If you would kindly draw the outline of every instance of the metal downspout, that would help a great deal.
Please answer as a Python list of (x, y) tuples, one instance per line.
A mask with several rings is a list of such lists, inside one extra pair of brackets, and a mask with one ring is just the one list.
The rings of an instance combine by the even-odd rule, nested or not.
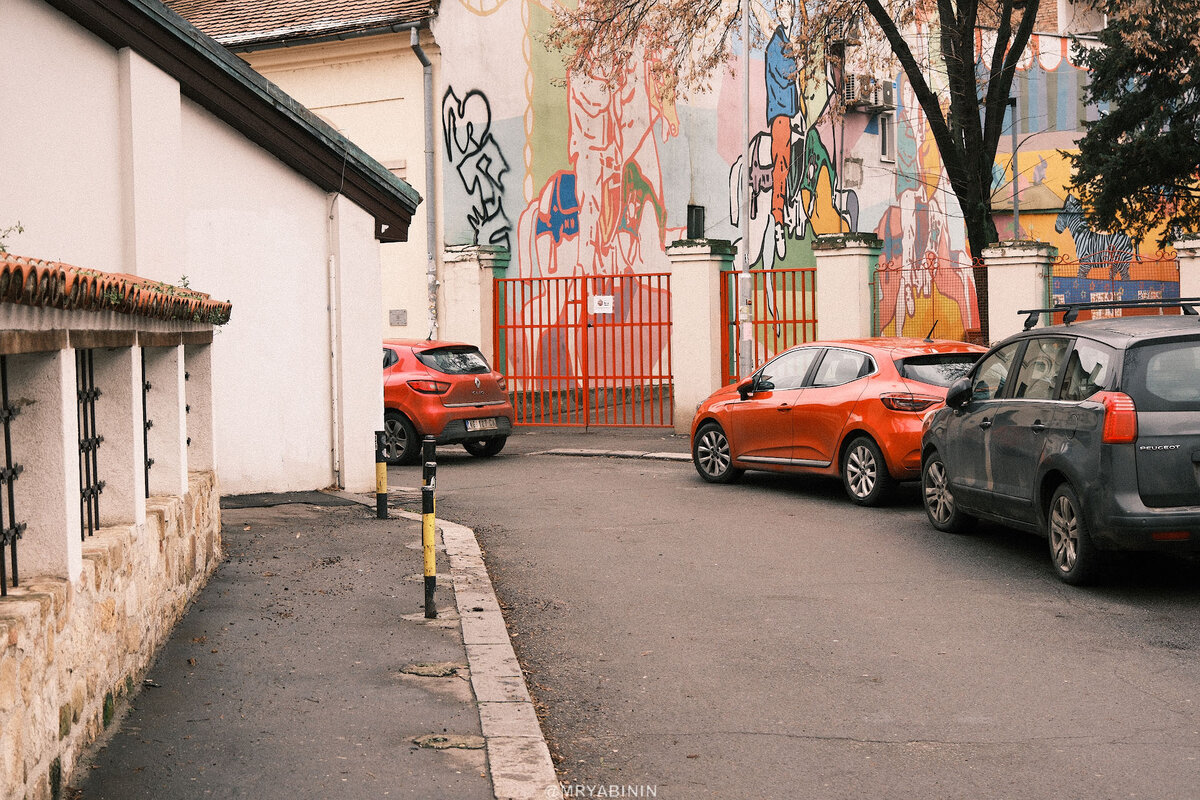
[(432, 64), (419, 44), (420, 30), (414, 27), (410, 32), (410, 45), (423, 67), (423, 82), (425, 137), (425, 198), (427, 257), (427, 286), (429, 310), (429, 339), (436, 339), (438, 330), (438, 283), (435, 257), (437, 229), (436, 211), (437, 207), (434, 152), (433, 85)]

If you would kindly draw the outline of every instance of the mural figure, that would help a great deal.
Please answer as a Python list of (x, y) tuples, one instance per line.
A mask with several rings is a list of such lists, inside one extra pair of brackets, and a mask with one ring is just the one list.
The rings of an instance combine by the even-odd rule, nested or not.
[[(835, 158), (825, 140), (834, 140), (834, 128), (825, 117), (830, 98), (842, 80), (831, 62), (824, 59), (824, 80), (814, 77), (814, 70), (807, 70), (790, 52), (789, 34), (796, 11), (794, 0), (775, 0), (773, 17), (761, 0), (752, 0), (749, 4), (759, 29), (768, 40), (763, 52), (764, 84), (766, 103), (766, 130), (754, 133), (749, 144), (749, 255), (752, 263), (765, 269), (783, 265), (789, 239), (804, 240), (812, 234), (854, 231), (858, 215), (858, 199), (854, 191), (839, 189)], [(730, 222), (740, 226), (740, 208), (746, 181), (744, 158), (737, 157), (729, 173), (730, 199)]]
[(452, 88), (448, 88), (443, 99), (443, 129), (447, 156), (455, 166), (461, 181), (473, 201), (467, 218), (474, 232), (474, 243), (510, 247), (511, 222), (505, 214), (502, 200), (505, 174), (509, 172), (509, 166), (490, 130), (492, 117), (490, 105), (485, 95), (478, 90), (471, 90), (460, 100)]
[[(590, 293), (613, 296), (613, 321), (631, 321), (669, 306), (661, 291), (624, 276), (665, 271), (670, 267), (665, 253), (668, 231), (656, 134), (660, 130), (663, 141), (679, 132), (673, 99), (664, 101), (648, 67), (653, 57), (640, 50), (613, 74), (567, 74), (567, 150), (570, 167), (554, 174), (521, 214), (517, 228), (517, 259), (521, 277), (589, 277)], [(520, 313), (523, 319), (551, 325), (539, 342), (523, 343), (518, 350), (536, 361), (539, 374), (575, 375), (592, 366), (577, 363), (581, 346), (574, 338), (589, 310), (576, 300), (554, 298), (553, 319), (544, 319), (547, 298), (544, 292), (527, 299)], [(641, 341), (648, 329), (632, 333), (620, 328), (619, 340), (609, 342), (618, 366), (638, 353), (655, 360), (664, 342)], [(555, 370), (543, 369), (553, 356)], [(589, 350), (594, 360), (606, 355)], [(671, 231), (670, 239), (682, 234), (681, 229)]]
[(774, 220), (774, 246), (776, 258), (783, 259), (786, 249), (784, 210), (787, 196), (787, 182), (791, 171), (793, 119), (801, 115), (802, 109), (800, 95), (796, 82), (799, 65), (790, 53), (789, 34), (792, 22), (793, 9), (789, 0), (776, 0), (774, 22), (760, 0), (750, 0), (749, 4), (763, 33), (772, 32), (764, 50), (766, 101), (766, 121), (770, 144), (771, 184), (771, 215)]
[[(883, 259), (887, 266), (876, 273), (877, 329), (882, 334), (924, 336), (936, 321), (940, 335), (954, 337), (978, 325), (973, 276), (968, 255), (952, 246), (949, 219), (944, 200), (950, 193), (935, 140), (909, 82), (902, 74), (899, 79), (899, 102), (896, 112), (895, 185), (896, 204), (887, 210), (876, 231), (885, 243)], [(952, 319), (947, 318), (946, 304), (956, 307)]]
[(1080, 201), (1073, 195), (1067, 194), (1063, 209), (1056, 218), (1055, 231), (1061, 233), (1068, 230), (1074, 241), (1078, 263), (1077, 278), (1085, 278), (1093, 267), (1108, 266), (1110, 277), (1130, 280), (1130, 265), (1134, 252), (1133, 244), (1129, 236), (1123, 232), (1104, 233), (1091, 230), (1086, 221)]

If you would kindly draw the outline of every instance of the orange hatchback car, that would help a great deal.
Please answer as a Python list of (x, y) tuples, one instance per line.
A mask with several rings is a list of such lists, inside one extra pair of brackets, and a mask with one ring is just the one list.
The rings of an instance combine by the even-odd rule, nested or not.
[(391, 464), (415, 463), (420, 457), (422, 438), (427, 435), (435, 436), (438, 444), (461, 443), (469, 454), (484, 457), (495, 455), (502, 450), (511, 431), (514, 411), (507, 393), (504, 376), (491, 369), (481, 352), (473, 345), (439, 341), (384, 340), (383, 348), (385, 456)]
[(747, 469), (840, 476), (851, 501), (865, 506), (882, 504), (897, 481), (920, 478), (922, 421), (927, 412), (944, 404), (948, 386), (968, 371), (986, 349), (976, 345), (955, 341), (901, 338), (870, 339), (815, 342), (797, 346), (777, 356), (743, 381), (720, 389), (701, 404), (693, 421), (691, 437), (694, 464), (701, 477), (712, 483), (733, 483)]

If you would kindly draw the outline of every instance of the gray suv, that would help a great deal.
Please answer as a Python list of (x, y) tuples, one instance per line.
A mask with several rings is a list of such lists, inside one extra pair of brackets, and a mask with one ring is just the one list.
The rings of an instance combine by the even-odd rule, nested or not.
[[(978, 517), (1047, 536), (1054, 570), (1065, 583), (1082, 584), (1094, 579), (1114, 552), (1133, 550), (1195, 551), (1200, 548), (1200, 322), (1193, 307), (1200, 298), (1159, 303), (1080, 304), (1028, 311), (1026, 330), (999, 343), (980, 359), (970, 373), (950, 387), (945, 405), (925, 419), (922, 441), (922, 493), (928, 518), (939, 531), (961, 532)], [(1112, 317), (1071, 323), (1080, 309), (1158, 307), (1180, 307), (1185, 314)], [(1068, 323), (1029, 330), (1043, 311), (1065, 312)]]

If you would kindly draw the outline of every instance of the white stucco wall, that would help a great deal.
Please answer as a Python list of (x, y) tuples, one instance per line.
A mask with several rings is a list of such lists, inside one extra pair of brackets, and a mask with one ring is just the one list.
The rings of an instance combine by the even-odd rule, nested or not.
[(121, 147), (117, 55), (111, 48), (39, 0), (5, 0), (0, 3), (0, 50), (4, 61), (0, 73), (0, 102), (6, 122), (0, 126), (0, 230), (20, 222), (25, 232), (8, 237), (7, 247), (12, 252), (87, 266), (106, 271), (124, 271), (122, 168), (116, 156)]
[[(424, 338), (429, 334), (426, 215), (431, 206), (425, 166), (423, 70), (411, 47), (409, 31), (338, 42), (291, 47), (241, 54), (254, 68), (314, 112), (411, 185), (425, 198), (412, 218), (407, 242), (382, 245), (382, 303), (373, 312), (380, 321), (380, 338)], [(442, 101), (438, 80), (439, 52), (426, 31), (421, 44), (434, 66), (435, 172), (440, 183), (443, 166), (440, 117)], [(406, 325), (391, 325), (390, 311), (405, 311)], [(440, 247), (434, 255), (440, 261)]]
[[(215, 401), (215, 458), (223, 493), (318, 489), (336, 483), (335, 463), (342, 463), (341, 481), (350, 489), (368, 491), (374, 483), (373, 432), (382, 422), (382, 385), (379, 354), (380, 260), (371, 217), (353, 204), (330, 196), (192, 101), (181, 98), (178, 83), (136, 54), (116, 51), (39, 0), (0, 1), (0, 49), (5, 55), (0, 91), (7, 122), (0, 129), (0, 230), (19, 221), (26, 230), (5, 242), (12, 253), (102, 270), (135, 274), (190, 287), (233, 303), (232, 322), (217, 330), (211, 350)], [(341, 378), (335, 385), (330, 343), (336, 331)], [(331, 324), (331, 255), (339, 317)], [(340, 415), (333, 417), (336, 390)]]

